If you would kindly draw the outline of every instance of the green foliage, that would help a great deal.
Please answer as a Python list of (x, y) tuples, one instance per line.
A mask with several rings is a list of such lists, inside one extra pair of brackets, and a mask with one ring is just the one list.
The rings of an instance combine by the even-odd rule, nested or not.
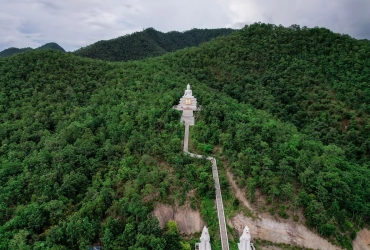
[(180, 242), (181, 248), (181, 250), (191, 250), (191, 248), (190, 243)]
[(176, 222), (172, 220), (169, 220), (166, 225), (167, 229), (168, 232), (170, 233), (174, 233), (178, 232), (178, 227)]
[(212, 153), (212, 147), (211, 145), (199, 143), (197, 149), (205, 155), (208, 155)]
[(279, 216), (285, 219), (288, 219), (289, 217), (289, 216), (286, 212), (286, 208), (287, 210), (286, 206), (282, 205), (279, 206), (279, 210), (278, 212)]
[(336, 228), (337, 227), (331, 224), (327, 223), (326, 224), (322, 224), (319, 229), (319, 232), (324, 235), (326, 236), (330, 236), (335, 232)]
[(35, 49), (38, 50), (43, 50), (50, 49), (59, 51), (64, 52), (66, 51), (59, 45), (57, 43), (51, 42), (52, 43), (48, 43), (41, 46)]
[(27, 245), (27, 237), (30, 233), (28, 231), (24, 230), (20, 230), (19, 232), (15, 234), (12, 240), (10, 240), (9, 245), (9, 249), (12, 250), (27, 250), (31, 249), (31, 245)]
[[(191, 199), (192, 207), (199, 209), (211, 232), (217, 232), (218, 223), (214, 203), (214, 187), (210, 163), (202, 159), (194, 159), (182, 154), (183, 125), (179, 124), (180, 113), (172, 108), (179, 100), (187, 83), (191, 84), (202, 110), (196, 114), (196, 123), (191, 132), (191, 141), (199, 152), (208, 152), (222, 147), (223, 159), (229, 162), (238, 184), (248, 189), (248, 196), (253, 202), (256, 188), (268, 197), (274, 212), (286, 217), (289, 209), (303, 208), (308, 227), (350, 249), (355, 230), (370, 222), (370, 168), (368, 163), (370, 150), (369, 103), (369, 43), (331, 32), (325, 29), (294, 26), (288, 28), (264, 24), (254, 24), (225, 37), (221, 37), (195, 48), (188, 48), (156, 58), (122, 63), (113, 63), (78, 57), (74, 55), (50, 50), (27, 52), (0, 60), (0, 249), (8, 249), (18, 244), (26, 249), (50, 249), (85, 248), (99, 241), (108, 249), (166, 249), (171, 245), (181, 250), (179, 233), (162, 231), (151, 214), (156, 202), (173, 202), (184, 203), (190, 190), (197, 190)], [(228, 189), (226, 178), (220, 175), (222, 187)], [(155, 55), (145, 52), (142, 56)]]
[(208, 198), (204, 198), (201, 202), (200, 206), (201, 214), (203, 218), (207, 225), (210, 235), (214, 235), (211, 238), (211, 245), (214, 246), (213, 244), (215, 239), (215, 236), (219, 230), (218, 218), (217, 215), (216, 206), (215, 201)]

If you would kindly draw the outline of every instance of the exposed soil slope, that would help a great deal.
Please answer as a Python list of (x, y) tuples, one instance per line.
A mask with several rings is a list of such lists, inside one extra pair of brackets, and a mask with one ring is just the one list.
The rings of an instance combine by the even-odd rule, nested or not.
[(368, 229), (363, 229), (358, 233), (356, 238), (353, 243), (353, 249), (356, 250), (366, 250), (370, 249), (370, 230)]
[(314, 249), (324, 249), (328, 250), (341, 249), (340, 247), (335, 246), (323, 238), (317, 235), (304, 226), (291, 220), (287, 220), (287, 222), (280, 222), (267, 215), (267, 213), (261, 214), (252, 206), (243, 194), (245, 193), (236, 184), (231, 173), (227, 170), (227, 176), (236, 197), (240, 200), (243, 205), (251, 210), (258, 219), (248, 218), (243, 215), (238, 214), (232, 218), (229, 222), (236, 231), (239, 236), (242, 232), (246, 224), (250, 229), (252, 238), (258, 238), (270, 241), (272, 242), (289, 244)]
[(163, 228), (169, 220), (173, 220), (177, 222), (178, 227), (180, 234), (184, 235), (188, 235), (196, 233), (201, 232), (205, 224), (204, 223), (199, 212), (192, 209), (186, 206), (180, 206), (180, 207), (173, 205), (174, 206), (163, 204), (158, 204), (152, 213), (158, 218), (160, 226)]

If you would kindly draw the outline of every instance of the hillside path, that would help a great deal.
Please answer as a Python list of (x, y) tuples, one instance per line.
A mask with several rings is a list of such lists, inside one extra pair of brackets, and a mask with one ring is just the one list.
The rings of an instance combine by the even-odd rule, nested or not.
[(213, 157), (206, 156), (190, 153), (188, 152), (189, 130), (189, 125), (185, 123), (185, 129), (184, 148), (184, 152), (188, 154), (190, 156), (194, 158), (204, 158), (212, 162), (212, 174), (215, 182), (216, 196), (216, 202), (218, 218), (219, 222), (222, 250), (229, 250), (229, 246), (227, 232), (225, 219), (223, 202), (222, 198), (218, 172), (217, 163), (215, 158)]

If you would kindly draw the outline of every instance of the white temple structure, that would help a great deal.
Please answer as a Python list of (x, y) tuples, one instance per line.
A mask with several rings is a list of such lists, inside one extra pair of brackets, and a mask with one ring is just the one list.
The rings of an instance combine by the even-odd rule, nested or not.
[(251, 238), (250, 232), (248, 226), (245, 226), (245, 227), (242, 234), (240, 238), (240, 243), (238, 243), (238, 250), (253, 250), (255, 249), (253, 244), (250, 242)]
[(196, 243), (195, 248), (197, 250), (211, 250), (210, 239), (210, 238), (207, 227), (205, 226), (204, 226), (200, 239), (201, 242), (200, 243)]
[(194, 125), (194, 116), (193, 112), (199, 110), (197, 106), (197, 102), (196, 98), (192, 95), (192, 91), (189, 84), (188, 84), (183, 96), (180, 100), (180, 101), (179, 105), (173, 107), (176, 109), (183, 112), (182, 116), (180, 121), (185, 123), (191, 126)]

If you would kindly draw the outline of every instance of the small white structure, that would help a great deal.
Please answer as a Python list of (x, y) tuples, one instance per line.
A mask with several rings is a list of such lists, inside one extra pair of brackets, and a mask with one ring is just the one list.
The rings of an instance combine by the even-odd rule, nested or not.
[(194, 125), (194, 118), (193, 111), (195, 111), (199, 110), (197, 107), (197, 102), (196, 98), (192, 95), (192, 90), (190, 89), (190, 85), (188, 84), (183, 96), (180, 100), (180, 101), (179, 105), (173, 107), (176, 109), (183, 112), (182, 116), (180, 121), (185, 123), (191, 126)]
[(196, 98), (192, 95), (192, 90), (190, 89), (190, 85), (188, 84), (183, 96), (180, 100), (180, 101), (179, 105), (174, 106), (173, 108), (180, 111), (183, 111), (180, 121), (185, 123), (185, 127), (184, 148), (184, 152), (188, 152), (189, 134), (189, 126), (193, 126), (195, 122), (194, 121), (194, 116), (193, 112), (201, 109), (197, 107), (197, 102)]
[(195, 249), (198, 250), (211, 250), (210, 239), (210, 238), (207, 227), (205, 226), (204, 226), (200, 239), (201, 242), (195, 244)]
[(255, 249), (253, 244), (251, 242), (250, 244), (251, 237), (250, 232), (248, 226), (245, 226), (245, 227), (242, 234), (240, 238), (240, 243), (238, 243), (238, 250), (253, 250)]

